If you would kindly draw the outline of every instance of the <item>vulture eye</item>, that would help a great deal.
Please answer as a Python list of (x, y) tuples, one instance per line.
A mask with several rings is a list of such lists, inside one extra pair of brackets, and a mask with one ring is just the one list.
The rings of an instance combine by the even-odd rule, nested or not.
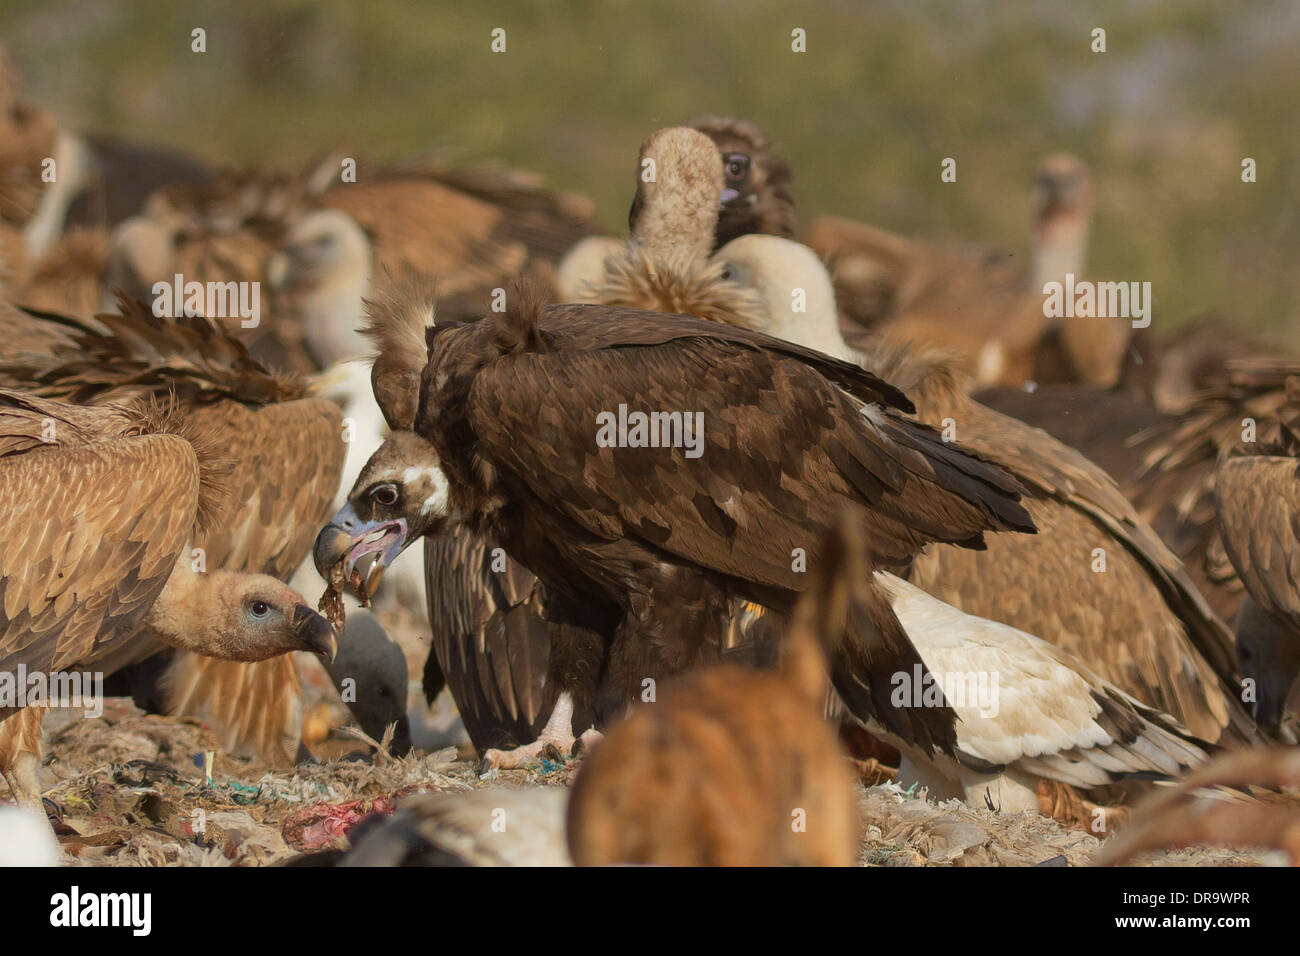
[(386, 506), (396, 505), (399, 495), (396, 487), (392, 484), (385, 483), (378, 485), (371, 489), (370, 496), (375, 503)]
[(750, 158), (742, 153), (729, 153), (725, 158), (725, 170), (728, 181), (742, 181), (749, 172), (750, 164)]
[(730, 281), (742, 285), (750, 284), (747, 272), (744, 267), (733, 262), (727, 262), (723, 265), (721, 276), (724, 281)]
[(250, 612), (254, 618), (263, 619), (270, 613), (270, 605), (262, 601), (254, 601), (250, 607)]

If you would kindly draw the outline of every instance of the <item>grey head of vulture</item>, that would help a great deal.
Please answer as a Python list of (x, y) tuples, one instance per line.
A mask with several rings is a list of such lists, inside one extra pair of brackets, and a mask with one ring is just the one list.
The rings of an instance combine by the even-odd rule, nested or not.
[(396, 725), (391, 746), (393, 754), (403, 755), (411, 749), (410, 728), (406, 710), (408, 683), (408, 667), (404, 652), (388, 635), (376, 618), (364, 610), (349, 612), (336, 658), (326, 666), (331, 679), (363, 731), (376, 741), (382, 740), (388, 726)]

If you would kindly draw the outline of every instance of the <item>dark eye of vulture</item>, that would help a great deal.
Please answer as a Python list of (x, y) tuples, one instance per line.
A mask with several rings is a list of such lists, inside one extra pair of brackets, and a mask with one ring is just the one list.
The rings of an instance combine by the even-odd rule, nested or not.
[(396, 487), (390, 483), (385, 483), (374, 486), (369, 490), (369, 494), (373, 501), (380, 505), (389, 506), (395, 505), (398, 501), (399, 497), (399, 493)]
[(750, 166), (750, 160), (748, 156), (742, 153), (728, 153), (724, 158), (726, 176), (729, 182), (740, 183), (744, 181), (748, 175)]
[(263, 619), (270, 613), (270, 607), (267, 603), (260, 601), (253, 601), (250, 607), (250, 612), (254, 618)]

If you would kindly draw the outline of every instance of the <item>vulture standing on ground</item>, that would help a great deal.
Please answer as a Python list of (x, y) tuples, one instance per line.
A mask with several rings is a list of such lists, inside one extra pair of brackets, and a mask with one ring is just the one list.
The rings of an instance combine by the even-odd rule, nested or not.
[[(1000, 621), (1050, 641), (1135, 698), (1168, 712), (1203, 740), (1252, 739), (1254, 730), (1237, 700), (1238, 678), (1228, 629), (1211, 611), (1177, 560), (1102, 471), (1078, 453), (1036, 430), (970, 400), (961, 377), (943, 358), (906, 345), (879, 340), (856, 360), (898, 386), (916, 402), (918, 417), (1012, 474), (1033, 493), (1025, 504), (1040, 532), (1034, 537), (1000, 535), (990, 539), (988, 550), (977, 554), (937, 544), (926, 549), (909, 567), (907, 579), (936, 597), (980, 617)], [(839, 334), (830, 282), (817, 257), (805, 247), (772, 237), (751, 236), (732, 241), (712, 261), (732, 278), (727, 281), (759, 291), (769, 305), (759, 328), (849, 360), (855, 356)], [(792, 313), (790, 289), (804, 289), (807, 312)]]
[[(0, 673), (11, 675), (24, 666), (29, 674), (102, 670), (105, 661), (135, 639), (141, 627), (171, 646), (232, 661), (261, 661), (296, 649), (332, 657), (337, 647), (333, 628), (283, 583), (267, 575), (216, 571), (195, 574), (191, 546), (221, 513), (229, 468), (217, 429), (151, 400), (126, 405), (78, 406), (4, 390), (0, 392), (0, 519), (5, 547), (0, 557)], [(0, 708), (0, 769), (18, 799), (39, 804), (40, 724), (43, 706)]]
[[(423, 272), (437, 276), (438, 309), (443, 317), (478, 316), (491, 310), (492, 292), (523, 268), (545, 275), (562, 251), (591, 230), (584, 200), (544, 189), (528, 174), (504, 169), (455, 170), (429, 167), (360, 174), (357, 184), (337, 184), (319, 196), (323, 208), (297, 216), (268, 270), (295, 314), (300, 315), (314, 356), (320, 360), (355, 357), (370, 350), (356, 330), (362, 323), (362, 296), (391, 298), (386, 308), (399, 310), (432, 301), (434, 288), (420, 279)], [(428, 606), (433, 645), (422, 678), (430, 703), (444, 687), (450, 688), (473, 744), (480, 752), (535, 740), (555, 700), (544, 680), (551, 625), (539, 616), (541, 598), (535, 577), (495, 551), (491, 543), (465, 529), (424, 541), (425, 569), (417, 575)], [(384, 438), (380, 408), (375, 407), (367, 367), (363, 392), (345, 398), (358, 430), (350, 449), (371, 453)], [(331, 381), (355, 375), (349, 361), (325, 373)], [(387, 271), (400, 278), (372, 293), (372, 281)], [(398, 559), (403, 579), (410, 559)], [(422, 332), (412, 346), (424, 351)]]
[[(433, 644), (424, 675), (425, 693), (431, 701), (445, 685), (450, 689), (477, 750), (509, 747), (535, 740), (554, 704), (555, 691), (546, 681), (547, 651), (555, 625), (543, 618), (544, 590), (532, 574), (467, 529), (425, 539), (425, 586)], [(397, 241), (415, 226), (385, 225), (374, 209), (357, 216), (381, 234), (373, 256), (366, 232), (340, 208), (304, 215), (271, 270), (279, 283), (294, 294), (310, 329), (338, 330), (346, 340), (359, 322), (361, 294), (367, 294), (377, 265), (396, 272), (413, 265), (436, 274), (440, 314), (448, 314), (443, 298), (450, 293), (460, 296), (483, 278), (454, 256), (457, 232), (452, 230), (430, 251)], [(378, 181), (371, 191), (350, 192), (351, 186), (337, 186), (325, 196), (350, 197), (352, 211), (369, 195), (410, 191), (462, 212), (493, 209), (482, 221), (489, 226), (504, 212), (513, 229), (490, 226), (499, 243), (490, 257), (512, 266), (524, 264), (518, 244), (525, 243), (532, 268), (544, 264), (588, 227), (571, 197), (551, 197), (511, 173), (461, 182), (478, 204), (447, 198), (447, 186), (409, 176)], [(725, 120), (700, 120), (699, 125), (725, 145), (727, 188), (722, 197), (722, 217), (734, 208), (775, 229), (792, 227), (793, 211), (786, 189), (789, 172), (769, 158), (765, 141), (753, 125)], [(432, 300), (433, 288), (414, 276), (380, 290), (389, 310), (402, 311)], [(583, 242), (621, 246), (622, 242), (597, 237)], [(481, 293), (476, 315), (487, 312), (488, 297)], [(336, 355), (355, 349), (355, 344), (335, 343)], [(601, 244), (596, 270), (609, 248)], [(563, 264), (556, 282), (563, 289)], [(373, 259), (386, 249), (389, 259)], [(423, 349), (422, 338), (410, 346)]]
[[(182, 419), (216, 439), (222, 455), (232, 461), (229, 501), (194, 538), (194, 546), (203, 549), (207, 569), (264, 573), (285, 581), (309, 552), (314, 528), (330, 511), (345, 455), (339, 408), (327, 400), (305, 396), (298, 378), (268, 373), (221, 327), (203, 318), (161, 319), (141, 304), (122, 300), (122, 313), (98, 316), (102, 330), (66, 319), (13, 310), (11, 323), (33, 343), (17, 360), (9, 354), (19, 349), (0, 350), (0, 382), (46, 396), (91, 405), (175, 396)], [(301, 716), (301, 686), (294, 659), (289, 656), (254, 664), (215, 660), (184, 652), (172, 655), (160, 688), (156, 681), (161, 668), (150, 665), (127, 673), (137, 679), (131, 690), (149, 709), (200, 716), (214, 724), (224, 748), (252, 750), (279, 766), (292, 763), (298, 751)], [(107, 671), (143, 660), (162, 648), (147, 628), (115, 644), (113, 657), (100, 668)], [(38, 348), (53, 339), (57, 343), (43, 355)]]
[[(929, 540), (982, 547), (986, 530), (1032, 531), (1015, 482), (899, 414), (911, 405), (887, 383), (855, 366), (762, 335), (688, 317), (582, 305), (540, 307), (535, 289), (515, 288), (506, 312), (469, 325), (433, 326), (427, 359), (404, 348), (432, 309), (375, 317), (376, 333), (392, 343), (376, 362), (376, 393), (391, 422), (404, 424), (371, 459), (342, 509), (316, 539), (316, 567), (333, 584), (351, 581), (363, 590), (392, 557), (415, 540), (462, 523), (491, 538), (548, 584), (546, 616), (582, 626), (602, 640), (599, 646), (551, 645), (550, 678), (562, 694), (538, 743), (492, 758), (503, 764), (532, 758), (548, 743), (573, 744), (567, 727), (575, 707), (596, 702), (598, 718), (607, 718), (643, 693), (645, 679), (658, 680), (717, 655), (730, 618), (728, 601), (738, 597), (785, 613), (803, 587), (802, 563), (813, 559), (832, 518), (850, 504), (869, 527), (871, 560), (882, 565), (904, 564)], [(921, 664), (881, 597), (830, 656), (834, 685), (856, 715), (877, 719), (923, 747), (952, 748), (952, 713), (947, 707), (899, 709), (889, 704), (889, 674)], [(644, 431), (617, 429), (608, 417), (625, 414), (683, 411), (673, 447), (650, 447)]]

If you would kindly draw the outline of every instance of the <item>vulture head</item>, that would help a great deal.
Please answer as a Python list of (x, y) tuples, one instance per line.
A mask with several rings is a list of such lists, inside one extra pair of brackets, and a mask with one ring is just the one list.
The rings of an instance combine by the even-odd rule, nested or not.
[(445, 530), (452, 515), (449, 483), (436, 451), (429, 442), (410, 431), (394, 431), (364, 466), (343, 507), (318, 534), (313, 553), (317, 570), (328, 582), (341, 569), (344, 583), (366, 600), (374, 594), (384, 571), (405, 548), (426, 535), (436, 535)]
[(104, 284), (109, 289), (120, 289), (131, 298), (146, 301), (152, 301), (152, 286), (155, 281), (171, 278), (175, 266), (177, 250), (184, 238), (183, 222), (176, 216), (160, 218), (137, 216), (120, 223), (112, 233)]
[(716, 236), (716, 245), (721, 246), (741, 235), (755, 233), (792, 237), (796, 230), (795, 208), (790, 189), (792, 176), (788, 162), (773, 153), (768, 141), (758, 126), (748, 121), (714, 117), (702, 117), (688, 125), (705, 134), (714, 142), (723, 160), (725, 181)]
[(376, 741), (381, 740), (388, 726), (395, 725), (392, 752), (403, 756), (411, 747), (409, 719), (406, 710), (408, 686), (408, 665), (402, 649), (390, 639), (381, 624), (366, 611), (353, 611), (348, 614), (339, 654), (326, 668), (335, 686), (342, 693), (344, 680), (351, 678), (354, 682), (355, 698), (348, 706), (360, 727)]
[(1287, 709), (1288, 698), (1300, 672), (1300, 637), (1286, 624), (1267, 613), (1247, 595), (1244, 599), (1236, 619), (1236, 649), (1243, 677), (1255, 681), (1256, 701), (1251, 705), (1253, 718), (1265, 730), (1276, 731), (1281, 725)]
[(1079, 275), (1083, 272), (1092, 206), (1093, 187), (1089, 169), (1080, 159), (1068, 154), (1053, 154), (1040, 164), (1037, 180), (1034, 234), (1034, 280), (1036, 289), (1050, 281), (1063, 281), (1067, 273)]
[(1092, 192), (1091, 176), (1087, 165), (1075, 156), (1063, 152), (1047, 156), (1040, 165), (1037, 180), (1037, 213), (1040, 224), (1058, 215), (1082, 216), (1086, 218), (1091, 208)]
[(321, 209), (304, 214), (289, 229), (284, 242), (268, 262), (268, 278), (274, 286), (290, 288), (314, 287), (342, 273), (355, 274), (368, 269), (371, 261), (370, 241), (362, 228), (347, 213), (330, 209)]
[(323, 365), (359, 357), (367, 351), (366, 341), (356, 330), (362, 311), (363, 298), (370, 286), (372, 256), (370, 238), (354, 219), (342, 211), (323, 209), (310, 212), (297, 219), (289, 229), (285, 242), (270, 257), (267, 267), (268, 283), (277, 293), (291, 300), (291, 307), (302, 314), (305, 335), (314, 358)]
[(771, 235), (747, 234), (732, 240), (715, 253), (714, 261), (722, 264), (722, 275), (726, 280), (753, 291), (762, 302), (764, 314), (762, 324), (753, 325), (753, 329), (810, 347), (839, 358), (856, 361), (839, 330), (834, 288), (830, 276), (820, 258), (810, 248), (794, 241)]
[(302, 596), (270, 575), (215, 571), (208, 574), (189, 575), (173, 574), (152, 612), (148, 622), (167, 643), (211, 657), (248, 662), (260, 661), (293, 651), (305, 651), (319, 655), (327, 664), (337, 653), (337, 640), (333, 625), (306, 604)]

